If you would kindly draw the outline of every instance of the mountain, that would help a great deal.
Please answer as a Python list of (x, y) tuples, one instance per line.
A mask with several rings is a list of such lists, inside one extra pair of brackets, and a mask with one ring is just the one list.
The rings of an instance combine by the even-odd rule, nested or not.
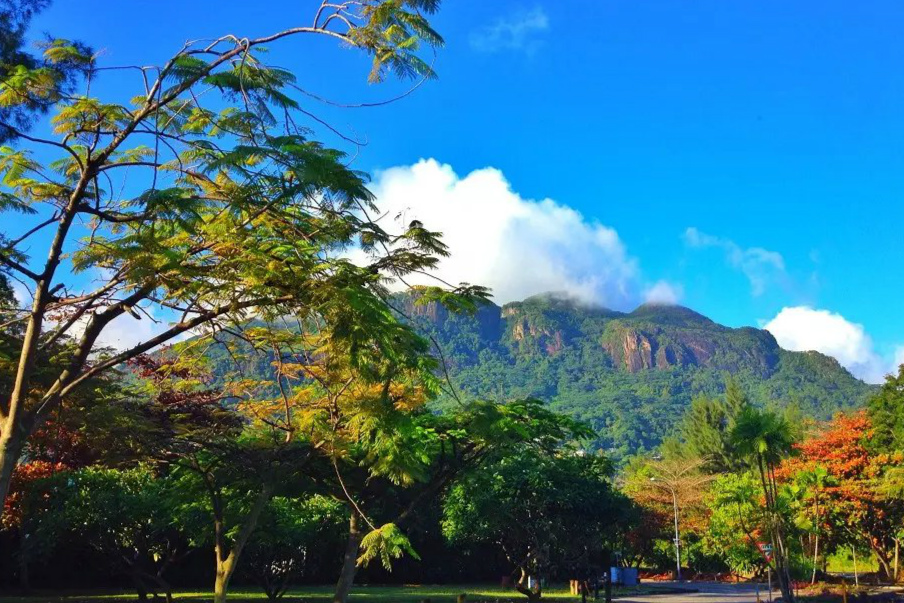
[[(616, 458), (655, 446), (673, 430), (694, 396), (721, 394), (728, 376), (732, 374), (755, 404), (794, 407), (803, 415), (823, 419), (838, 410), (861, 406), (873, 388), (854, 377), (834, 359), (816, 352), (793, 352), (782, 349), (768, 331), (748, 327), (734, 328), (724, 327), (690, 309), (679, 306), (646, 304), (629, 313), (585, 305), (561, 295), (545, 294), (501, 306), (485, 305), (473, 316), (454, 315), (435, 303), (418, 306), (410, 295), (400, 296), (399, 302), (416, 327), (439, 344), (455, 387), (470, 395), (499, 400), (533, 396), (546, 400), (554, 407), (591, 423), (600, 433), (598, 445)], [(440, 399), (438, 407), (454, 403), (450, 398)]]

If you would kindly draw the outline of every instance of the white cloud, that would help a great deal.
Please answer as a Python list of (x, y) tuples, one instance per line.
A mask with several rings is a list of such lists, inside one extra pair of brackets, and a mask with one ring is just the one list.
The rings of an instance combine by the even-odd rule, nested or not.
[(687, 245), (693, 248), (718, 248), (724, 251), (727, 262), (733, 267), (741, 271), (750, 282), (752, 294), (756, 296), (762, 295), (771, 280), (785, 277), (785, 264), (782, 254), (759, 247), (743, 248), (732, 240), (703, 233), (694, 227), (688, 227), (684, 234), (684, 240)]
[(152, 320), (153, 314), (147, 315), (140, 312), (141, 320), (137, 319), (127, 313), (118, 317), (105, 327), (98, 338), (97, 346), (109, 347), (118, 350), (126, 350), (146, 341), (166, 330), (167, 324), (158, 320)]
[[(159, 319), (155, 314), (153, 308), (149, 307), (142, 311), (136, 311), (141, 318), (136, 318), (129, 314), (124, 314), (116, 318), (104, 327), (97, 339), (94, 349), (109, 348), (120, 351), (131, 348), (160, 334), (169, 327), (167, 321)], [(68, 335), (76, 338), (82, 335), (89, 319), (85, 318), (75, 323), (68, 331)]]
[[(142, 319), (138, 319), (128, 314), (123, 315), (115, 319), (102, 330), (97, 342), (97, 347), (108, 347), (118, 350), (128, 349), (157, 335), (169, 327), (166, 322), (155, 318), (152, 310), (145, 312), (138, 312)], [(33, 298), (32, 294), (21, 282), (10, 280), (11, 287), (20, 309), (30, 308)], [(87, 321), (86, 317), (72, 325), (68, 331), (68, 335), (72, 337), (80, 337), (84, 331)], [(59, 327), (60, 323), (54, 320), (49, 320), (45, 324), (45, 328), (49, 331)]]
[[(435, 275), (452, 284), (467, 282), (492, 287), (496, 303), (503, 303), (547, 291), (563, 291), (586, 302), (618, 308), (633, 307), (642, 297), (643, 285), (640, 281), (637, 263), (627, 252), (615, 229), (587, 219), (575, 210), (549, 199), (537, 200), (525, 199), (512, 189), (501, 172), (492, 168), (478, 169), (461, 178), (450, 166), (430, 159), (408, 166), (395, 167), (377, 174), (372, 189), (385, 220), (397, 219), (401, 225), (418, 218), (429, 229), (442, 231), (444, 241), (450, 248), (451, 256), (441, 261)], [(654, 295), (666, 296), (665, 285), (653, 285)], [(398, 230), (398, 224), (387, 224), (383, 228)], [(676, 288), (669, 299), (677, 299)]]
[(549, 20), (544, 10), (540, 6), (528, 11), (520, 11), (506, 17), (498, 19), (492, 23), (471, 33), (469, 42), (473, 49), (482, 52), (495, 52), (504, 50), (521, 51), (529, 53), (534, 53), (542, 42), (537, 36), (549, 28)]
[(896, 348), (894, 356), (893, 364), (891, 372), (897, 373), (898, 366), (904, 365), (904, 346), (900, 346)]
[(9, 281), (13, 294), (20, 309), (30, 308), (33, 301), (33, 295), (22, 283), (16, 280), (10, 279)]
[(848, 320), (838, 313), (806, 306), (784, 307), (773, 319), (767, 322), (764, 326), (776, 339), (783, 348), (794, 351), (818, 351), (833, 357), (856, 376), (870, 383), (877, 383), (900, 362), (904, 362), (904, 346), (898, 349), (895, 360), (890, 362), (876, 353), (873, 342), (862, 325)]
[(649, 303), (673, 305), (678, 303), (683, 296), (683, 286), (677, 285), (664, 281), (659, 281), (646, 289), (644, 293), (644, 301)]

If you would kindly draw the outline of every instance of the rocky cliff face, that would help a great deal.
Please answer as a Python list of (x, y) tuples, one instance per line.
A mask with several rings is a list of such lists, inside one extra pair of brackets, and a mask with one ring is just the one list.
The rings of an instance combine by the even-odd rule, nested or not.
[(645, 305), (628, 314), (597, 308), (583, 307), (573, 302), (559, 298), (539, 297), (504, 306), (500, 314), (510, 347), (515, 354), (553, 356), (570, 347), (587, 344), (588, 337), (604, 351), (614, 369), (634, 373), (647, 370), (664, 370), (676, 367), (703, 367), (730, 371), (743, 367), (765, 376), (775, 370), (778, 360), (779, 346), (768, 332), (750, 328), (731, 329), (719, 325), (691, 310), (678, 306)]
[(464, 315), (451, 313), (443, 306), (437, 302), (417, 303), (416, 297), (409, 295), (397, 295), (395, 299), (400, 310), (417, 324), (428, 325), (433, 329), (452, 334), (464, 331), (473, 332), (479, 341), (486, 343), (498, 341), (502, 337), (503, 325), (502, 309), (494, 304), (488, 304), (480, 307), (474, 315)]
[(625, 329), (612, 343), (603, 342), (603, 346), (616, 361), (616, 366), (622, 367), (631, 372), (637, 372), (644, 369), (659, 368), (670, 366), (666, 358), (659, 359), (660, 352), (665, 352), (667, 348), (658, 348), (658, 343), (647, 336), (630, 329)]
[(766, 376), (775, 369), (778, 362), (779, 346), (769, 333), (752, 329), (727, 329), (723, 327), (712, 329), (674, 327), (667, 329), (652, 324), (638, 325), (631, 321), (616, 321), (609, 325), (602, 339), (602, 345), (613, 360), (615, 366), (633, 373), (648, 369), (668, 369), (674, 367), (698, 366), (731, 371), (744, 367)]
[(565, 336), (562, 329), (546, 325), (539, 324), (529, 316), (524, 315), (519, 307), (509, 306), (503, 309), (502, 315), (506, 322), (511, 339), (523, 348), (534, 346), (549, 355), (554, 355), (562, 351), (565, 346)]

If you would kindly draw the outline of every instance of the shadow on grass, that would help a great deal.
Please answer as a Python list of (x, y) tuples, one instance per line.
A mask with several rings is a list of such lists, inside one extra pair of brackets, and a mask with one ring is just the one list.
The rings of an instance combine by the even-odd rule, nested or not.
[[(487, 585), (448, 585), (442, 586), (412, 585), (408, 586), (382, 586), (360, 587), (353, 589), (349, 603), (426, 603), (456, 603), (459, 595), (467, 594), (466, 603), (525, 603), (527, 598), (510, 589), (505, 590)], [(0, 603), (135, 603), (139, 600), (136, 595), (127, 591), (96, 591), (78, 593), (38, 592), (26, 597), (16, 596), (8, 597), (0, 596)], [(284, 603), (327, 603), (332, 600), (333, 588), (325, 586), (291, 589), (280, 601)], [(238, 588), (230, 591), (229, 603), (263, 603), (268, 600), (262, 591), (246, 588)], [(210, 591), (179, 591), (174, 593), (175, 603), (208, 603), (213, 600)], [(581, 599), (569, 594), (567, 589), (552, 588), (545, 590), (543, 600), (555, 603), (575, 603)], [(628, 589), (615, 589), (613, 596), (637, 595), (661, 592), (656, 587), (641, 587)]]
[[(516, 603), (527, 601), (525, 597), (513, 591), (477, 585), (433, 586), (388, 586), (360, 587), (353, 590), (350, 597), (350, 603), (420, 603), (428, 600), (432, 603), (455, 603), (459, 594), (466, 594), (468, 603)], [(76, 593), (38, 592), (26, 597), (16, 596), (8, 597), (0, 596), (0, 603), (135, 603), (139, 600), (136, 595), (127, 591), (97, 591)], [(332, 600), (333, 587), (304, 587), (290, 590), (280, 601), (284, 603), (327, 603)], [(263, 603), (268, 600), (262, 591), (248, 588), (231, 589), (229, 603)], [(173, 596), (177, 603), (208, 603), (213, 600), (210, 591), (176, 591)], [(578, 599), (561, 590), (551, 590), (544, 594), (544, 599), (558, 603), (572, 603)]]

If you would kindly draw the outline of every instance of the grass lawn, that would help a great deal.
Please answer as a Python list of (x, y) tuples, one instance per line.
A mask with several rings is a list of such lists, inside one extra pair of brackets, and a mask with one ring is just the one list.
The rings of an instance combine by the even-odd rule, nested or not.
[[(853, 573), (855, 568), (853, 560), (853, 556), (849, 550), (835, 554), (827, 559), (827, 571), (835, 573)], [(856, 568), (859, 573), (877, 572), (880, 567), (874, 553), (867, 556), (859, 555), (858, 554)]]
[[(510, 589), (504, 590), (495, 586), (479, 585), (431, 586), (413, 585), (412, 586), (360, 587), (353, 589), (350, 603), (419, 603), (428, 599), (433, 603), (455, 603), (458, 594), (467, 593), (467, 603), (516, 603), (526, 601), (525, 597)], [(134, 593), (105, 591), (79, 594), (40, 593), (27, 597), (0, 597), (0, 603), (106, 603), (135, 602), (137, 598)], [(318, 587), (307, 587), (290, 590), (282, 600), (286, 603), (322, 603), (330, 601), (333, 591), (331, 586)], [(262, 591), (258, 589), (238, 588), (231, 591), (229, 600), (235, 603), (262, 603), (267, 600)], [(211, 593), (206, 591), (181, 591), (174, 593), (176, 601), (188, 603), (204, 603), (212, 600)], [(581, 600), (569, 594), (567, 588), (554, 587), (544, 591), (544, 600), (565, 603), (573, 603)], [(613, 596), (633, 595), (657, 591), (655, 587), (614, 588)]]

